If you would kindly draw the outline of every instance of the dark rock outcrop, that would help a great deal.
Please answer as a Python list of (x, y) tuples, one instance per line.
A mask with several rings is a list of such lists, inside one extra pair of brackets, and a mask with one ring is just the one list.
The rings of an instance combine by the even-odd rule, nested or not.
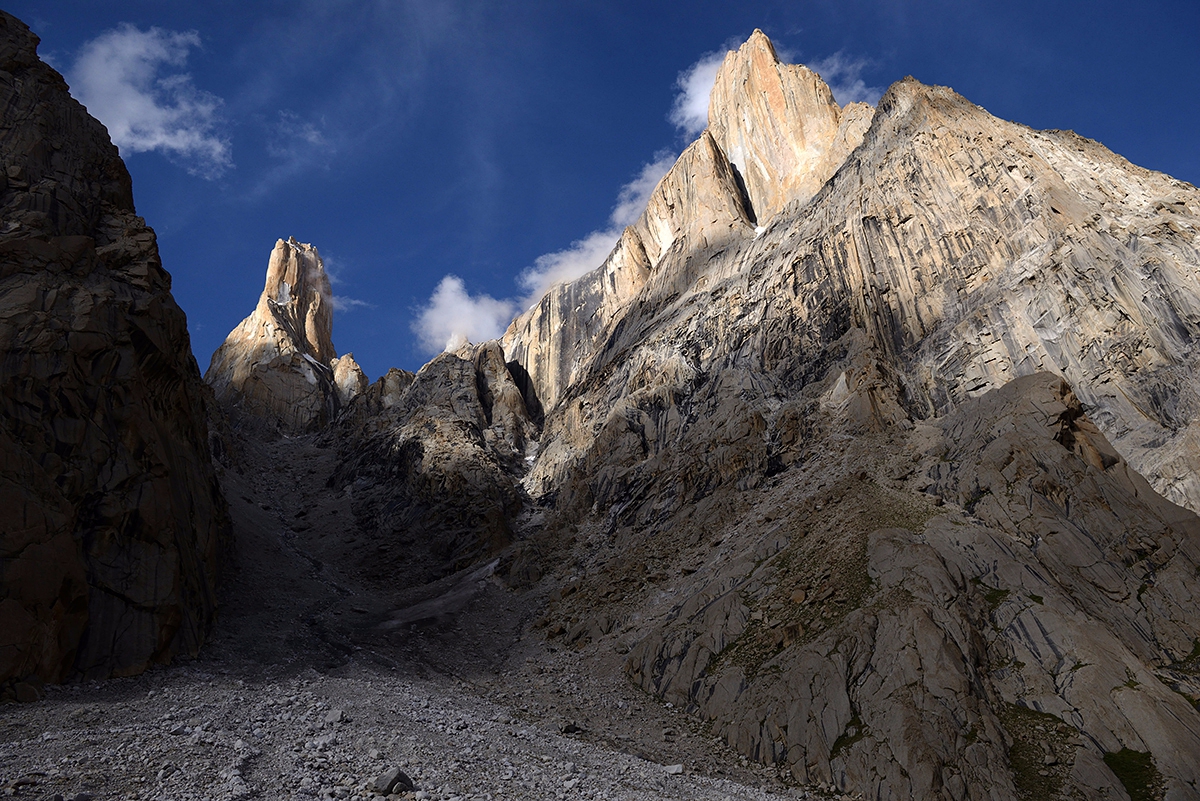
[(203, 384), (190, 349), (185, 317), (170, 295), (170, 279), (159, 259), (154, 232), (135, 214), (130, 178), (104, 127), (70, 96), (63, 78), (36, 57), (37, 38), (18, 20), (0, 12), (0, 163), (0, 521), (0, 682), (34, 676), (46, 681), (133, 674), (181, 652), (196, 653), (212, 623), (216, 607), (215, 588), (228, 515), (209, 458)]
[(498, 344), (491, 342), (438, 356), (414, 375), (392, 370), (353, 401), (330, 434), (339, 446), (339, 463), (330, 484), (351, 496), (358, 528), (369, 532), (381, 551), (369, 555), (362, 568), (370, 577), (388, 583), (415, 584), (434, 580), (496, 554), (515, 539), (515, 522), (526, 501), (518, 480), (526, 467), (525, 454), (535, 429)]

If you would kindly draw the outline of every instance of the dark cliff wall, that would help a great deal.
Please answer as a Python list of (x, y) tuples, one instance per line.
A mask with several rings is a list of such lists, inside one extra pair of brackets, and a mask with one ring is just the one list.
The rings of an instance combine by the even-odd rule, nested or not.
[(227, 510), (210, 461), (202, 381), (190, 348), (185, 316), (170, 294), (170, 277), (161, 266), (154, 233), (134, 211), (130, 177), (104, 127), (70, 96), (64, 79), (36, 57), (37, 37), (20, 21), (0, 11), (0, 684), (35, 676), (45, 681), (132, 674), (181, 651), (196, 652), (214, 619), (218, 561), (228, 527)]

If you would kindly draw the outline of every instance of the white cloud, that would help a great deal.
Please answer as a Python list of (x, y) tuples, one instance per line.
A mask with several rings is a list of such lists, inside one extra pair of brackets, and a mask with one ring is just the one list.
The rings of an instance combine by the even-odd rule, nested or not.
[(697, 136), (707, 125), (709, 104), (709, 100), (718, 70), (726, 55), (725, 50), (706, 54), (679, 75), (676, 82), (677, 94), (668, 117), (669, 121), (689, 136)]
[(818, 73), (829, 86), (839, 104), (844, 105), (851, 102), (865, 102), (873, 105), (877, 104), (884, 91), (881, 87), (867, 86), (860, 73), (870, 65), (866, 59), (847, 57), (842, 50), (827, 57), (810, 63), (809, 68)]
[(185, 66), (189, 50), (202, 44), (196, 32), (173, 32), (154, 27), (145, 32), (126, 23), (84, 44), (69, 74), (73, 95), (107, 127), (114, 143), (125, 153), (160, 151), (183, 164), (189, 173), (214, 179), (233, 166), (229, 141), (218, 132), (218, 112), (223, 100), (210, 93), (197, 89), (187, 73), (169, 70)]
[(568, 248), (540, 256), (533, 265), (522, 272), (517, 281), (527, 291), (524, 307), (536, 301), (553, 285), (573, 280), (600, 266), (616, 244), (625, 227), (635, 222), (645, 208), (651, 193), (676, 160), (676, 156), (668, 152), (657, 153), (654, 161), (644, 165), (636, 177), (622, 187), (606, 227), (573, 242)]
[(487, 295), (470, 295), (460, 277), (449, 275), (442, 279), (429, 301), (421, 310), (412, 327), (426, 351), (454, 350), (466, 342), (480, 342), (499, 337), (516, 314), (536, 301), (553, 285), (573, 280), (600, 266), (616, 244), (626, 226), (635, 222), (645, 208), (651, 193), (677, 158), (673, 153), (660, 152), (651, 163), (644, 165), (636, 177), (621, 188), (607, 226), (574, 242), (566, 249), (543, 255), (517, 277), (517, 282), (525, 292), (523, 299), (497, 299)]
[(427, 304), (411, 327), (426, 351), (433, 353), (443, 350), (451, 351), (468, 342), (482, 342), (499, 337), (520, 308), (514, 300), (499, 300), (486, 295), (472, 296), (467, 292), (463, 280), (456, 276), (448, 275), (441, 280)]

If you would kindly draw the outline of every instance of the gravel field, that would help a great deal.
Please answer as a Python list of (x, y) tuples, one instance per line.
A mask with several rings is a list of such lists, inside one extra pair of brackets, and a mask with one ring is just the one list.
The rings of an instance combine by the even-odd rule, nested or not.
[[(250, 798), (585, 799), (758, 799), (822, 797), (818, 790), (790, 787), (775, 769), (747, 762), (710, 735), (698, 721), (646, 695), (624, 679), (617, 653), (583, 653), (553, 645), (532, 622), (544, 612), (547, 587), (516, 593), (479, 567), (449, 578), (419, 595), (383, 592), (358, 580), (346, 527), (349, 501), (323, 485), (334, 455), (309, 439), (282, 440), (267, 446), (247, 446), (247, 467), (223, 476), (235, 523), (236, 559), (226, 578), (221, 620), (201, 655), (130, 678), (48, 687), (38, 702), (0, 706), (0, 793), (34, 799), (160, 799), (167, 801)], [(437, 612), (416, 625), (414, 609)], [(306, 525), (294, 525), (299, 510)]]

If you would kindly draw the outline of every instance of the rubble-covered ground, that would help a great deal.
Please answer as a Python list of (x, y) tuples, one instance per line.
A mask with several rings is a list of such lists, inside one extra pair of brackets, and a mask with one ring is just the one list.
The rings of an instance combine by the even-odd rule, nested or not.
[(747, 763), (692, 718), (632, 686), (619, 669), (580, 676), (579, 654), (550, 642), (532, 624), (543, 608), (543, 587), (520, 593), (506, 587), (485, 568), (453, 575), (415, 598), (402, 587), (384, 594), (360, 582), (377, 544), (359, 541), (346, 496), (324, 486), (334, 455), (309, 439), (284, 439), (268, 446), (246, 446), (245, 463), (223, 477), (235, 519), (237, 545), (217, 632), (198, 660), (161, 667), (134, 678), (48, 687), (38, 702), (0, 706), (0, 791), (15, 797), (79, 799), (372, 798), (384, 796), (376, 780), (399, 768), (414, 787), (394, 786), (391, 798), (466, 799), (756, 799), (813, 797), (814, 788), (798, 789), (771, 767)]

